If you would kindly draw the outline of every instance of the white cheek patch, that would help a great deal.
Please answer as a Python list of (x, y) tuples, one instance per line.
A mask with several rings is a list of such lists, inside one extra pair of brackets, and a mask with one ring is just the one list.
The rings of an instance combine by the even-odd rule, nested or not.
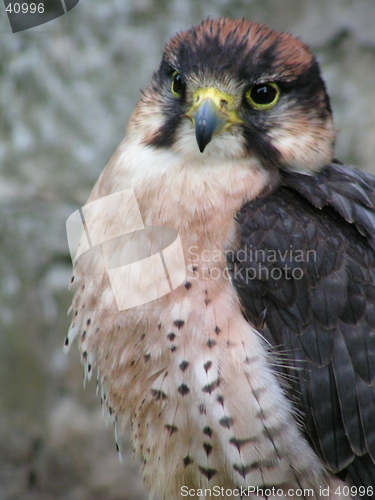
[(272, 145), (281, 153), (284, 165), (291, 170), (299, 172), (313, 172), (331, 161), (334, 153), (334, 143), (335, 133), (333, 124), (330, 117), (325, 123), (316, 122), (315, 127), (308, 124), (302, 124), (299, 130), (297, 122), (293, 128), (273, 128), (269, 133)]

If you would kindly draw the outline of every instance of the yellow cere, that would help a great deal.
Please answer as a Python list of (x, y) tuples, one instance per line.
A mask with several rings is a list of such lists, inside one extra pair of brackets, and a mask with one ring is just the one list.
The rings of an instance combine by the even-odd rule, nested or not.
[(193, 104), (187, 114), (194, 122), (194, 115), (198, 109), (205, 100), (209, 100), (214, 103), (217, 110), (217, 115), (225, 119), (225, 124), (221, 128), (221, 130), (226, 129), (231, 125), (242, 122), (237, 113), (237, 107), (234, 96), (219, 90), (213, 87), (206, 88), (198, 88), (193, 95)]

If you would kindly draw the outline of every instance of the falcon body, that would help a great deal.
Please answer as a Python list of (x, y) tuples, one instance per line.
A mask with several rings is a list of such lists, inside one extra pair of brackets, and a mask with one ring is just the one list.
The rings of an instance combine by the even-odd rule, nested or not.
[[(105, 406), (121, 430), (130, 420), (135, 453), (141, 460), (145, 480), (155, 498), (168, 499), (203, 497), (205, 488), (220, 488), (220, 498), (227, 498), (226, 488), (250, 487), (249, 496), (296, 498), (370, 498), (375, 480), (375, 369), (375, 256), (372, 236), (375, 225), (375, 180), (333, 161), (334, 131), (330, 106), (317, 62), (305, 45), (288, 34), (278, 33), (254, 22), (222, 20), (206, 22), (174, 37), (165, 48), (161, 65), (134, 111), (125, 138), (97, 182), (88, 202), (132, 187), (145, 226), (170, 226), (179, 232), (186, 265), (186, 281), (170, 293), (145, 305), (122, 311), (116, 307), (107, 274), (87, 274), (79, 258), (75, 261), (73, 322), (65, 343), (68, 348), (77, 334), (87, 375), (97, 367)], [(100, 214), (102, 224), (117, 225), (127, 217), (127, 206), (119, 206), (116, 219), (108, 220), (108, 213)], [(344, 485), (355, 486), (357, 490), (343, 490)]]

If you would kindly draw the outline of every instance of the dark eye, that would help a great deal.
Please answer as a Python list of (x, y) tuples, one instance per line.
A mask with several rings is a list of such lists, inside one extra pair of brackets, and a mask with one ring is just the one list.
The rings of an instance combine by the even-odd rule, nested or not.
[(171, 89), (173, 95), (178, 98), (182, 98), (184, 96), (185, 90), (185, 83), (182, 78), (182, 77), (177, 70), (173, 73)]
[(277, 84), (273, 83), (268, 83), (264, 84), (255, 85), (249, 89), (246, 93), (246, 98), (253, 108), (260, 110), (267, 110), (272, 108), (277, 102), (280, 94), (280, 90)]

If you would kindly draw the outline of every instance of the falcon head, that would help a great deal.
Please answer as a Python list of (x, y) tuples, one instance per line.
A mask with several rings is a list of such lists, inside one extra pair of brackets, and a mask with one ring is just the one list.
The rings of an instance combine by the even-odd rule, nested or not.
[(235, 21), (223, 18), (217, 21), (207, 20), (187, 31), (174, 36), (166, 46), (159, 69), (153, 76), (150, 87), (144, 92), (128, 129), (128, 135), (137, 131), (143, 144), (153, 148), (169, 148), (181, 156), (183, 162), (204, 162), (209, 159), (242, 159), (251, 157), (259, 159), (265, 167), (283, 168), (309, 173), (317, 170), (333, 159), (335, 134), (329, 100), (320, 72), (319, 65), (307, 46), (290, 34), (276, 32), (264, 25), (243, 20)]

